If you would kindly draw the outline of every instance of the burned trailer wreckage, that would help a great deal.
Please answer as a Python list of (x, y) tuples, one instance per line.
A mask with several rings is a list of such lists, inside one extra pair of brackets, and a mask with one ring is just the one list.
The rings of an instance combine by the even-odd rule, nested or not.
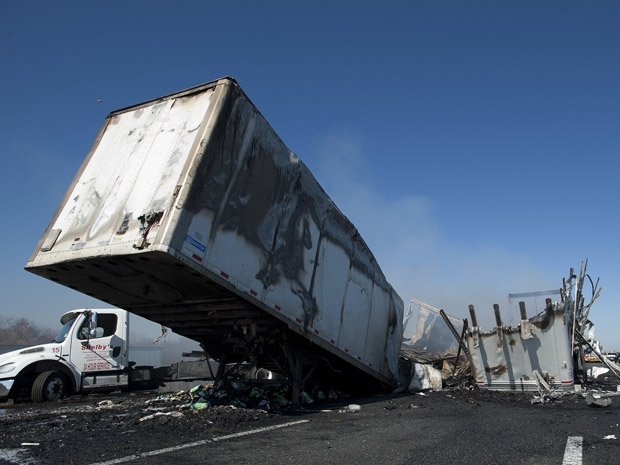
[[(503, 325), (499, 305), (495, 304), (493, 309), (496, 320), (495, 329), (484, 333), (477, 324), (477, 317), (473, 305), (469, 306), (473, 326), (466, 336), (472, 362), (472, 374), (477, 384), (481, 387), (498, 390), (539, 391), (541, 381), (553, 388), (572, 388), (574, 384), (574, 363), (567, 326), (564, 324), (565, 308), (562, 302), (552, 302), (550, 298), (546, 298), (547, 304), (543, 312), (529, 319), (524, 313), (517, 327)], [(525, 313), (525, 305), (521, 305), (521, 310)]]
[(542, 383), (567, 388), (574, 385), (574, 375), (585, 371), (582, 354), (591, 303), (583, 305), (584, 265), (579, 278), (572, 274), (542, 313), (528, 319), (525, 303), (520, 324), (514, 329), (503, 324), (498, 306), (496, 310), (497, 328), (486, 333), (480, 329), (472, 306), (472, 327), (416, 300), (425, 313), (412, 337), (404, 341), (404, 310), (403, 304), (355, 227), (331, 200), (302, 161), (283, 142), (234, 80), (227, 77), (110, 113), (26, 265), (26, 270), (155, 322), (200, 343), (208, 356), (220, 364), (216, 379), (225, 375), (224, 367), (247, 362), (292, 380), (294, 401), (308, 379), (346, 389), (386, 387), (403, 388), (422, 367), (453, 359), (453, 374), (465, 356), (477, 386), (503, 390), (533, 390)]
[(464, 342), (464, 332), (467, 328), (467, 320), (459, 320), (448, 315), (443, 311), (417, 299), (413, 298), (406, 313), (403, 325), (403, 343), (401, 347), (401, 379), (411, 393), (430, 389), (439, 391), (442, 387), (465, 386), (472, 389), (471, 374), (468, 350)]
[[(409, 387), (430, 386), (416, 379), (416, 374), (421, 378), (435, 376), (430, 367), (440, 371), (444, 387), (456, 387), (460, 389), (483, 389), (499, 391), (517, 391), (539, 393), (538, 399), (591, 389), (612, 387), (615, 392), (620, 375), (620, 367), (614, 359), (601, 352), (599, 342), (594, 339), (594, 326), (589, 317), (592, 305), (602, 290), (586, 273), (587, 259), (582, 265), (578, 276), (570, 269), (569, 276), (562, 280), (562, 286), (556, 290), (508, 294), (508, 310), (501, 310), (498, 304), (493, 305), (494, 328), (484, 331), (478, 323), (479, 315), (473, 305), (469, 305), (470, 324), (467, 318), (461, 320), (447, 315), (444, 311), (413, 298), (404, 319), (404, 335), (400, 359), (412, 363), (414, 372)], [(588, 301), (584, 293), (584, 284), (591, 284), (591, 293)], [(604, 366), (589, 366), (585, 361), (594, 359)], [(533, 311), (535, 315), (527, 317)]]
[[(588, 383), (584, 354), (588, 347), (599, 354), (589, 333), (593, 325), (589, 318), (591, 306), (600, 294), (601, 288), (586, 274), (587, 260), (582, 263), (579, 276), (571, 269), (568, 277), (563, 280), (562, 287), (557, 290), (517, 294), (509, 294), (509, 304), (517, 302), (519, 323), (514, 327), (503, 324), (501, 308), (496, 303), (493, 308), (496, 325), (491, 331), (484, 331), (478, 326), (476, 310), (473, 305), (468, 306), (473, 326), (466, 331), (466, 340), (471, 362), (472, 376), (479, 387), (493, 390), (516, 391), (536, 391), (541, 392), (562, 391), (567, 392), (575, 389), (575, 385)], [(592, 284), (592, 291), (588, 303), (582, 291), (586, 278)], [(535, 302), (544, 301), (543, 310), (528, 319), (527, 313), (529, 308), (540, 308)], [(605, 360), (605, 364), (617, 377), (620, 372), (617, 366)], [(534, 305), (528, 308), (528, 300)]]
[(111, 113), (106, 119), (92, 147), (25, 267), (28, 271), (158, 323), (201, 344), (208, 356), (220, 362), (220, 367), (243, 360), (292, 378), (295, 391), (308, 376), (340, 384), (394, 386), (399, 383), (398, 362), (402, 335), (403, 303), (388, 281), (356, 228), (338, 209), (300, 159), (290, 151), (233, 79), (224, 78)]

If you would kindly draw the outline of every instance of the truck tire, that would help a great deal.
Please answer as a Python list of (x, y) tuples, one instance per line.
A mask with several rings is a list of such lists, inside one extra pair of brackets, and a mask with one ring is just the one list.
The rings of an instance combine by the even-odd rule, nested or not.
[(47, 371), (38, 375), (31, 389), (31, 398), (33, 402), (50, 402), (62, 399), (69, 392), (69, 383), (67, 378), (61, 371)]
[(274, 378), (274, 373), (269, 370), (262, 368), (253, 367), (246, 376), (248, 379), (257, 380), (269, 380)]

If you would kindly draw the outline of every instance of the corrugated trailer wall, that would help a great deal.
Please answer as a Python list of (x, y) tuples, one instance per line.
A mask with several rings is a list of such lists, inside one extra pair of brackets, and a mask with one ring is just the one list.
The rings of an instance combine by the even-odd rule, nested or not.
[[(398, 376), (398, 358), (402, 337), (403, 301), (392, 288), (357, 230), (337, 208), (299, 158), (287, 148), (233, 79), (226, 78), (110, 114), (86, 159), (27, 264), (25, 269), (170, 327), (174, 331), (202, 342), (213, 355), (237, 360), (251, 351), (275, 352), (280, 345), (275, 334), (292, 332), (312, 346), (317, 346), (383, 382), (394, 385)], [(278, 358), (276, 353), (263, 353), (265, 360)]]

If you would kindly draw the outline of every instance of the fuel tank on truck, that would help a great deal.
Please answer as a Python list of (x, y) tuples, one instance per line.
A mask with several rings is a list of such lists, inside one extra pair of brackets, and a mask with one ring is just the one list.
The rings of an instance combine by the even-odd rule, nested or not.
[(397, 384), (399, 351), (402, 339), (403, 301), (388, 282), (359, 232), (331, 200), (301, 160), (290, 151), (232, 78), (224, 78), (110, 113), (87, 156), (26, 265), (27, 270), (168, 327), (178, 334), (200, 341), (211, 357), (228, 362), (251, 358), (282, 372), (293, 369), (292, 359), (302, 360), (301, 366), (320, 365), (337, 374), (362, 373), (390, 386)]

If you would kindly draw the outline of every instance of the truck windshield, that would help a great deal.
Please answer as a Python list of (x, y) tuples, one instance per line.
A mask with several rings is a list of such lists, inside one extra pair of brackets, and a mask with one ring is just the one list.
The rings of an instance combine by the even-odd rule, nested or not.
[(52, 342), (55, 343), (63, 343), (66, 338), (70, 330), (70, 329), (75, 321), (76, 317), (74, 317), (65, 323), (55, 338)]

